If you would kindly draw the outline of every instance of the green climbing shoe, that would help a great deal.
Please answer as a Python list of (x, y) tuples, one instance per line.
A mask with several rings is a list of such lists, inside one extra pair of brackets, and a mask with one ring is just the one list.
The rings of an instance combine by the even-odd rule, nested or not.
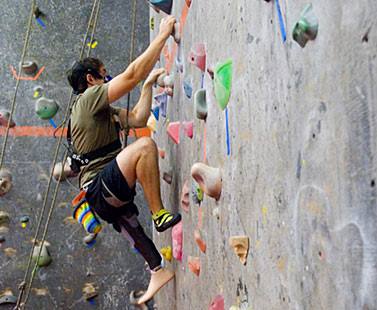
[(164, 209), (161, 209), (160, 211), (155, 214), (152, 215), (152, 218), (155, 224), (155, 227), (158, 232), (162, 232), (172, 227), (181, 221), (181, 216), (178, 212), (178, 214), (171, 214), (168, 210)]

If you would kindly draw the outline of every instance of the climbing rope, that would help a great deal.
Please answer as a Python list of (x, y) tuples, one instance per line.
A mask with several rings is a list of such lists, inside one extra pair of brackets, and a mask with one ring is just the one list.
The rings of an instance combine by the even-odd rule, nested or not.
[(36, 6), (36, 2), (37, 1), (33, 0), (31, 2), (31, 8), (29, 16), (28, 24), (27, 29), (25, 36), (23, 49), (22, 51), (21, 60), (19, 64), (18, 77), (16, 83), (15, 89), (11, 105), (11, 109), (9, 118), (5, 134), (1, 153), (0, 160), (0, 170), (2, 167), (4, 159), (6, 147), (8, 139), (10, 126), (15, 108), (17, 95), (20, 83), (20, 78), (22, 68), (25, 58), (29, 42), (31, 32), (33, 16), (34, 16), (34, 11)]
[[(20, 286), (20, 290), (15, 309), (20, 309), (22, 298), (26, 289), (26, 294), (24, 302), (22, 303), (22, 307), (25, 307), (29, 296), (36, 270), (38, 266), (38, 262), (41, 254), (43, 243), (44, 243), (52, 213), (54, 208), (57, 195), (62, 175), (60, 174), (56, 185), (46, 223), (42, 238), (39, 244), (41, 244), (31, 276), (28, 283), (26, 283), (30, 270), (34, 250), (37, 243), (37, 237), (38, 237), (46, 207), (52, 180), (53, 178), (53, 168), (51, 171), (43, 204), (36, 232), (33, 241), (33, 245), (30, 253), (27, 267), (23, 281)], [(54, 167), (56, 164), (60, 148), (64, 134), (64, 128), (69, 117), (72, 100), (74, 95), (72, 90), (70, 95), (65, 113), (64, 121), (61, 126), (62, 130), (56, 147), (52, 166)], [(80, 61), (84, 54), (86, 42), (93, 22), (93, 29), (92, 34), (94, 37), (95, 27), (97, 23), (96, 21), (94, 25), (93, 21), (95, 8), (100, 5), (100, 0), (93, 0), (93, 6), (87, 28), (82, 44), (80, 54)], [(63, 157), (62, 167), (64, 167), (67, 157), (67, 150)], [(97, 19), (99, 10), (97, 7)]]
[[(133, 1), (132, 14), (131, 36), (130, 51), (129, 63), (130, 65), (133, 60), (134, 54), (135, 38), (135, 34), (136, 16), (136, 5), (137, 1), (135, 0)], [(130, 108), (131, 92), (129, 92), (127, 96), (127, 106), (126, 121), (125, 136), (123, 148), (127, 146), (128, 142), (128, 137), (130, 128), (129, 125), (129, 112)], [(136, 132), (134, 129), (135, 135), (136, 137)]]

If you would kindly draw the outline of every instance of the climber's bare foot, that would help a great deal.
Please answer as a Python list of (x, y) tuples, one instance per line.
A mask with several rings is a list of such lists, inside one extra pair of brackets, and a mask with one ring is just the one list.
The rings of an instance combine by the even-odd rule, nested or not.
[(152, 298), (159, 290), (162, 287), (171, 280), (174, 276), (174, 272), (171, 271), (167, 269), (162, 268), (156, 272), (153, 272), (151, 278), (148, 288), (144, 295), (140, 297), (140, 298), (137, 302), (138, 306), (139, 305), (143, 304)]

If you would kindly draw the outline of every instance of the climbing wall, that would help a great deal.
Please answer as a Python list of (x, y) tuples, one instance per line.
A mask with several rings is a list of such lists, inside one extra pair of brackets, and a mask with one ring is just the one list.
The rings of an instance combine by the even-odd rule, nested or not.
[[(178, 47), (171, 38), (160, 61), (174, 76), (174, 95), (168, 98), (166, 118), (160, 115), (154, 135), (159, 147), (165, 151), (165, 158), (160, 160), (161, 172), (172, 176), (171, 185), (162, 180), (163, 197), (166, 207), (182, 213), (183, 242), (180, 254), (180, 229), (175, 229), (173, 242), (171, 232), (153, 235), (160, 248), (173, 247), (174, 259), (167, 265), (177, 273), (175, 279), (155, 298), (159, 309), (377, 309), (377, 254), (376, 161), (377, 115), (376, 104), (377, 34), (375, 22), (376, 2), (371, 0), (351, 1), (314, 1), (311, 8), (306, 1), (245, 1), (193, 1), (175, 0), (172, 13), (181, 22), (182, 38)], [(220, 170), (222, 175), (222, 192), (218, 201), (205, 194), (201, 204), (195, 203), (198, 191), (195, 184), (193, 195), (191, 169), (198, 161)], [(229, 88), (218, 64), (223, 64), (232, 58), (232, 82), (230, 99), (226, 109), (220, 107)], [(205, 44), (206, 67), (214, 71), (215, 80), (200, 69), (201, 52), (197, 43)], [(156, 26), (164, 14), (151, 10), (151, 17)], [(193, 138), (189, 139), (187, 130), (189, 121), (193, 121)], [(206, 121), (199, 119), (200, 114), (207, 103)], [(151, 33), (151, 39), (157, 35), (156, 27)], [(215, 177), (218, 170), (207, 170)], [(206, 91), (206, 103), (201, 92)], [(159, 88), (156, 94), (167, 91)], [(191, 85), (193, 93), (189, 99)]]
[[(5, 289), (16, 297), (25, 273), (32, 243), (46, 191), (57, 140), (52, 137), (53, 125), (62, 122), (71, 90), (66, 80), (65, 72), (78, 57), (94, 1), (36, 1), (44, 16), (40, 16), (42, 23), (33, 18), (30, 40), (26, 58), (36, 62), (38, 70), (20, 83), (14, 117), (16, 127), (10, 130), (3, 167), (11, 172), (13, 179), (13, 188), (0, 199), (0, 300), (4, 302), (3, 295)], [(83, 241), (86, 232), (72, 218), (72, 209), (70, 202), (77, 193), (77, 180), (71, 179), (72, 186), (65, 182), (61, 183), (46, 239), (51, 244), (48, 248), (52, 258), (51, 265), (37, 269), (26, 309), (130, 309), (128, 295), (131, 290), (145, 287), (148, 282), (148, 275), (145, 271), (143, 259), (130, 248), (127, 241), (107, 225), (93, 246), (87, 246)], [(115, 76), (128, 66), (131, 31), (131, 21), (132, 1), (111, 0), (102, 2), (94, 38), (91, 54), (104, 60), (109, 74)], [(31, 2), (32, 1), (0, 1), (3, 9), (0, 28), (0, 78), (2, 82), (0, 97), (0, 106), (9, 110), (14, 92)], [(148, 7), (145, 2), (137, 1), (137, 28), (135, 56), (139, 54), (148, 46)], [(49, 100), (54, 100), (60, 107), (52, 120), (42, 120), (35, 112), (36, 102), (42, 95)], [(135, 201), (140, 207), (142, 225), (150, 232), (147, 210), (141, 192)], [(83, 297), (83, 287), (96, 288), (98, 296), (88, 301)], [(51, 207), (51, 197), (57, 181), (52, 181), (47, 207)], [(0, 144), (3, 145), (5, 130), (0, 125)], [(131, 105), (137, 100), (138, 90), (132, 93)], [(0, 305), (0, 309), (12, 309), (14, 305)], [(127, 102), (123, 100), (117, 105), (125, 107)], [(29, 222), (21, 223), (22, 216), (27, 218)], [(4, 215), (5, 211), (8, 215), (8, 221)]]

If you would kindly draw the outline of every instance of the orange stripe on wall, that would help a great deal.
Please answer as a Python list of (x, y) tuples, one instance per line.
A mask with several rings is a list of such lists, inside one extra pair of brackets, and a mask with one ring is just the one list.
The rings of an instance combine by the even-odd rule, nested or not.
[[(10, 129), (9, 132), (9, 136), (20, 137), (53, 137), (55, 129), (52, 127), (47, 127), (27, 126), (17, 126)], [(136, 129), (136, 136), (139, 137), (145, 136), (150, 137), (151, 135), (150, 129), (146, 127), (144, 128), (140, 128)], [(0, 127), (0, 136), (4, 136), (6, 132), (6, 127)], [(62, 134), (62, 130), (60, 128), (56, 133), (56, 137), (58, 137)], [(130, 130), (129, 137), (134, 137), (135, 135), (133, 130)], [(67, 129), (63, 129), (63, 135), (66, 137)]]

